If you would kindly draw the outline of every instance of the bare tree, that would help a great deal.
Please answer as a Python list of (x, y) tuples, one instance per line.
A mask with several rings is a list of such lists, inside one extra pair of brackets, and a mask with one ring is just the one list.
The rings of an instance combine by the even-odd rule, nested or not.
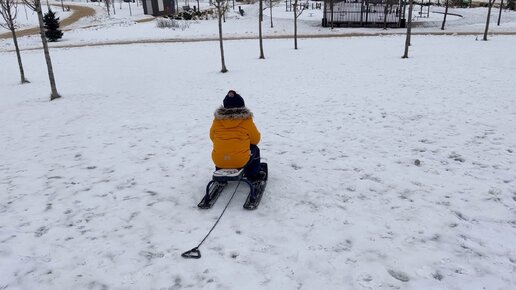
[(392, 14), (392, 6), (395, 4), (399, 4), (399, 0), (384, 0), (385, 2), (385, 9), (383, 13), (383, 29), (387, 29), (387, 19), (389, 14), (389, 10)]
[(270, 20), (271, 28), (275, 27), (273, 25), (273, 9), (274, 3), (273, 5), (273, 0), (271, 0), (269, 1), (270, 15)]
[(449, 1), (450, 0), (446, 0), (445, 5), (445, 11), (442, 24), (441, 29), (442, 30), (444, 30), (445, 25), (447, 16), (448, 15)]
[(12, 36), (15, 47), (18, 62), (20, 73), (21, 82), (22, 84), (30, 82), (25, 78), (24, 70), (22, 62), (16, 34), (15, 30), (16, 30), (17, 7), (18, 3), (14, 0), (0, 0), (0, 14), (6, 23), (0, 23), (0, 27), (1, 26), (11, 31)]
[(220, 72), (225, 73), (228, 71), (225, 65), (224, 53), (223, 44), (222, 20), (224, 9), (225, 6), (226, 8), (226, 0), (216, 0), (213, 4), (217, 10), (218, 19), (219, 39), (220, 47), (221, 59), (221, 63), (222, 67)]
[(497, 26), (500, 26), (501, 17), (502, 13), (503, 5), (503, 3), (504, 5), (503, 0), (501, 0), (501, 2), (500, 6), (498, 19), (497, 24)]
[(413, 0), (410, 0), (409, 3), (409, 9), (408, 16), (407, 29), (406, 38), (404, 56), (403, 54), (402, 58), (408, 58), (408, 55), (409, 47), (411, 44), (411, 32), (412, 18), (413, 4)]
[(330, 15), (331, 28), (333, 31), (334, 25), (334, 0), (330, 0), (330, 5), (331, 17)]
[(110, 12), (111, 0), (105, 0), (105, 4), (107, 9), (108, 16), (110, 16)]
[(388, 7), (389, 1), (387, 0), (383, 0), (385, 1), (384, 14), (384, 25), (383, 29), (386, 30), (387, 28), (387, 23)]
[(262, 28), (263, 16), (263, 0), (259, 0), (259, 21), (258, 19), (259, 25), (259, 38), (260, 54), (259, 59), (265, 59), (264, 55), (263, 46)]
[(229, 8), (229, 5), (228, 0), (224, 0), (224, 4), (225, 3), (222, 8), (222, 12), (223, 20), (224, 24), (226, 21), (226, 15)]
[(45, 35), (45, 32), (43, 20), (43, 15), (42, 11), (41, 0), (23, 0), (31, 9), (37, 13), (38, 17), (40, 32), (40, 36), (42, 40), (43, 47), (48, 73), (51, 88), (51, 92), (50, 101), (62, 97), (58, 94), (56, 86), (53, 69), (47, 42)]
[(491, 13), (491, 9), (493, 5), (496, 0), (489, 0), (488, 7), (488, 13), (486, 22), (486, 26), (483, 38), (484, 41), (487, 41), (487, 36), (489, 28), (490, 17)]
[(305, 7), (303, 6), (298, 12), (299, 4), (299, 0), (295, 0), (294, 3), (294, 7), (293, 11), (294, 15), (294, 42), (296, 51), (298, 49), (297, 40), (297, 20), (304, 10)]

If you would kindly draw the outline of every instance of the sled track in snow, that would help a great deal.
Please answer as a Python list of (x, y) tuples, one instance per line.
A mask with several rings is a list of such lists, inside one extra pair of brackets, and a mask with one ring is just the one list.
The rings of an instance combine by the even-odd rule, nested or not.
[[(184, 38), (162, 39), (112, 41), (93, 43), (74, 44), (64, 45), (55, 45), (51, 46), (52, 49), (59, 48), (74, 48), (89, 47), (108, 46), (121, 45), (144, 44), (180, 43), (204, 42), (215, 41), (219, 41), (218, 37), (209, 37), (205, 38)], [(401, 36), (406, 34), (395, 32), (393, 33), (354, 33), (338, 34), (298, 35), (298, 39), (338, 38), (365, 37), (390, 36)], [(417, 36), (423, 35), (444, 36), (483, 36), (483, 32), (413, 32), (412, 35)], [(231, 37), (224, 37), (224, 41), (243, 40), (257, 40), (259, 36), (239, 36)], [(273, 35), (271, 36), (264, 36), (263, 39), (293, 39), (293, 35)], [(516, 31), (512, 31), (510, 32), (495, 32), (489, 33), (490, 36), (497, 35), (516, 35)], [(43, 48), (41, 47), (34, 47), (32, 48), (21, 49), (25, 51), (30, 50), (38, 50)], [(0, 52), (13, 52), (14, 48), (9, 50), (0, 50)]]

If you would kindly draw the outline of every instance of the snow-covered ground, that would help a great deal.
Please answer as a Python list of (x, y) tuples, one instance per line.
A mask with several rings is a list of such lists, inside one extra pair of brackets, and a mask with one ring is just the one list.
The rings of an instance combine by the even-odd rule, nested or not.
[[(55, 46), (116, 41), (204, 38), (217, 36), (216, 20), (195, 21), (185, 30), (158, 29), (154, 22), (136, 23), (146, 17), (139, 6), (125, 4), (109, 17), (101, 4), (81, 2), (96, 9), (97, 13), (66, 28), (64, 38), (50, 49), (58, 88), (63, 98), (49, 103), (48, 79), (41, 49), (21, 52), (29, 84), (20, 85), (16, 58), (9, 39), (0, 40), (0, 233), (0, 289), (353, 289), (409, 289), (516, 290), (516, 96), (513, 78), (516, 61), (514, 36), (491, 36), (488, 42), (475, 41), (476, 36), (413, 36), (409, 59), (402, 59), (404, 36), (389, 36), (299, 40), (299, 50), (293, 50), (293, 39), (264, 40), (266, 60), (260, 60), (257, 40), (225, 41), (227, 73), (221, 74), (218, 42), (206, 42), (63, 48)], [(215, 111), (229, 88), (240, 92), (255, 115), (255, 121), (262, 133), (261, 154), (269, 161), (270, 179), (261, 205), (254, 213), (241, 209), (247, 192), (241, 187), (224, 217), (202, 247), (202, 260), (184, 260), (179, 254), (197, 245), (218, 217), (236, 186), (230, 186), (212, 210), (202, 211), (196, 208), (213, 169), (208, 131)], [(243, 5), (245, 17), (231, 11), (223, 28), (227, 37), (257, 36), (257, 6)], [(483, 32), (486, 8), (450, 10), (465, 17), (449, 18), (447, 31)], [(299, 28), (301, 34), (379, 33), (382, 29), (323, 28), (315, 15), (303, 14)], [(280, 4), (274, 12), (274, 29), (265, 18), (264, 35), (292, 35), (292, 22)], [(502, 26), (496, 28), (494, 12), (492, 31), (516, 31), (516, 12), (503, 12)], [(440, 31), (440, 15), (431, 12), (431, 19), (422, 19), (415, 32)], [(38, 36), (20, 38), (21, 49), (41, 46)], [(404, 31), (390, 28), (387, 33)]]
[[(414, 36), (409, 59), (401, 59), (404, 37), (390, 37), (300, 40), (300, 50), (293, 50), (293, 40), (265, 40), (265, 60), (258, 60), (257, 41), (226, 41), (227, 74), (219, 74), (218, 42), (208, 42), (55, 49), (51, 50), (58, 88), (64, 98), (51, 102), (42, 51), (22, 51), (29, 84), (19, 85), (14, 53), (0, 52), (2, 66), (0, 110), (0, 289), (437, 289), (516, 289), (516, 103), (513, 76), (516, 55), (502, 52), (516, 45), (516, 37), (496, 36), (485, 42), (470, 37)], [(214, 232), (201, 248), (201, 260), (184, 260), (179, 254), (197, 245), (215, 221), (235, 187), (231, 186), (210, 211), (196, 209), (212, 170), (208, 133), (214, 109), (219, 106), (227, 89), (239, 91), (255, 114), (255, 121), (262, 133), (261, 153), (268, 159), (271, 177), (260, 208), (252, 212), (241, 209), (246, 193), (242, 187)]]
[[(121, 8), (118, 1), (116, 5), (116, 14), (108, 16), (104, 5), (99, 3), (65, 2), (66, 4), (85, 5), (96, 9), (97, 15), (85, 18), (65, 28), (65, 34), (59, 42), (49, 44), (53, 47), (122, 41), (165, 40), (218, 37), (217, 19), (206, 20), (186, 21), (188, 29), (166, 29), (158, 28), (155, 21), (141, 23), (137, 22), (150, 17), (143, 14), (142, 5), (137, 6), (131, 2), (131, 17), (128, 3), (123, 2)], [(406, 29), (356, 28), (336, 28), (332, 30), (321, 26), (322, 11), (318, 9), (308, 9), (301, 15), (298, 25), (298, 34), (303, 35), (318, 35), (323, 34), (338, 35), (358, 33), (365, 34), (397, 34), (404, 33)], [(235, 4), (235, 10), (230, 9), (223, 28), (225, 37), (237, 38), (242, 37), (258, 37), (257, 5)], [(450, 9), (448, 12), (464, 16), (460, 17), (450, 15), (447, 19), (446, 32), (463, 32), (483, 34), (487, 12), (487, 8), (475, 8), (471, 9)], [(270, 9), (264, 9), (263, 32), (265, 36), (293, 36), (293, 13), (285, 11), (284, 3), (279, 3), (273, 10), (273, 28), (270, 27)], [(413, 30), (416, 33), (425, 33), (440, 32), (443, 15), (438, 12), (444, 12), (444, 8), (435, 6), (431, 8), (430, 18), (414, 18), (415, 26)], [(498, 10), (492, 12), (490, 32), (516, 32), (516, 12), (504, 10), (502, 14), (501, 25), (497, 27)], [(39, 36), (35, 35), (19, 39), (20, 47), (25, 48), (41, 47)], [(0, 41), (0, 50), (4, 51), (13, 49), (12, 39), (7, 38)], [(238, 12), (238, 6), (242, 7), (245, 11), (243, 18)], [(205, 7), (208, 1), (201, 1), (201, 6)], [(192, 1), (189, 5), (193, 6), (196, 2)], [(419, 11), (416, 6), (415, 11)]]

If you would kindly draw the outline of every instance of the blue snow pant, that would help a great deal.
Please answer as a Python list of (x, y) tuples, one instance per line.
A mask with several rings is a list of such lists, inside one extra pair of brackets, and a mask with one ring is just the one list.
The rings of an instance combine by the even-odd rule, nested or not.
[(250, 159), (244, 168), (244, 172), (245, 176), (250, 177), (256, 176), (260, 169), (260, 151), (258, 146), (256, 145), (252, 145), (251, 143), (250, 148), (250, 155), (251, 153)]

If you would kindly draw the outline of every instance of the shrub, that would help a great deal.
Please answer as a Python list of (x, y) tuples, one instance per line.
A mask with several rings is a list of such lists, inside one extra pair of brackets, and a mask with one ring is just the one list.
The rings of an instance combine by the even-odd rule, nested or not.
[(59, 30), (59, 17), (55, 18), (55, 12), (54, 12), (49, 9), (47, 13), (44, 15), (44, 19), (45, 35), (48, 40), (52, 42), (54, 42), (62, 38), (63, 34), (61, 30)]
[(458, 7), (465, 8), (469, 7), (470, 3), (470, 0), (451, 0), (450, 2), (450, 6), (454, 7)]
[(179, 21), (175, 19), (165, 18), (157, 18), (156, 21), (156, 26), (159, 28), (171, 28), (173, 29), (178, 28), (182, 30), (189, 28), (189, 23), (188, 23), (185, 21)]
[(507, 8), (512, 10), (516, 10), (516, 1), (514, 0), (509, 0), (507, 4)]
[(178, 20), (201, 20), (206, 19), (206, 20), (214, 17), (214, 12), (211, 8), (207, 10), (199, 11), (194, 11), (192, 10), (179, 12), (175, 14), (171, 15), (169, 15), (169, 18), (172, 18)]

